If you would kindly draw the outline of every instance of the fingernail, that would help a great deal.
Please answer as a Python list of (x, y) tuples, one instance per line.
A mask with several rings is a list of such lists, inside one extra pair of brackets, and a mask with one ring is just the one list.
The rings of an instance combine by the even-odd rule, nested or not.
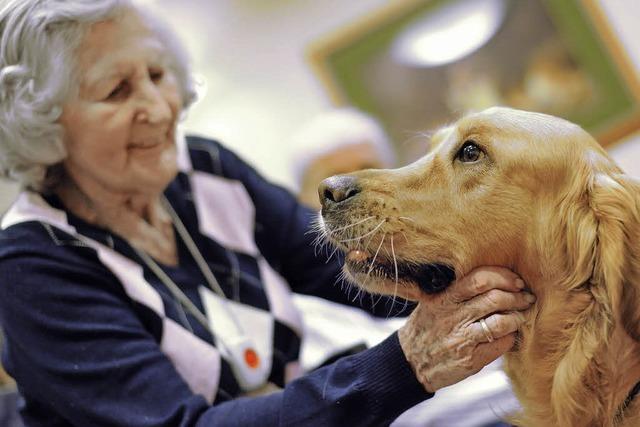
[(515, 312), (515, 313), (518, 318), (520, 322), (520, 323), (524, 323), (525, 321), (526, 320), (524, 315), (520, 312)]
[(526, 293), (525, 296), (525, 300), (530, 303), (534, 303), (536, 300), (536, 296), (530, 293)]
[(520, 289), (524, 289), (525, 285), (524, 281), (521, 279), (516, 279), (515, 283), (516, 287)]

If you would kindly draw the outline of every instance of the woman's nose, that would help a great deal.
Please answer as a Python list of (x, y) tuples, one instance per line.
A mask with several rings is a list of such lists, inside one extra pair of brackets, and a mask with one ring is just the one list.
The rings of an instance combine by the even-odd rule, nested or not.
[(144, 119), (149, 123), (156, 124), (164, 123), (172, 119), (172, 111), (169, 103), (159, 88), (152, 82), (148, 82), (143, 85), (142, 92), (139, 116), (139, 118)]
[(339, 175), (330, 177), (322, 181), (319, 186), (318, 191), (319, 196), (323, 209), (342, 203), (360, 193), (361, 189), (355, 177), (346, 175)]

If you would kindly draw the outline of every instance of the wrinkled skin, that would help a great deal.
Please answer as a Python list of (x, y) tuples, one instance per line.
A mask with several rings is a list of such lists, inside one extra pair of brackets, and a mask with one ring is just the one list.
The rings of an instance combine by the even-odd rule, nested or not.
[[(418, 379), (429, 392), (455, 383), (475, 373), (507, 351), (513, 346), (516, 338), (516, 332), (524, 320), (524, 316), (515, 310), (526, 310), (536, 298), (526, 292), (520, 292), (524, 286), (523, 281), (510, 271), (502, 268), (492, 267), (484, 267), (476, 270), (453, 284), (444, 292), (434, 295), (423, 294), (419, 300), (419, 304), (403, 327), (399, 330), (399, 337), (402, 348)], [(478, 320), (485, 318), (494, 340), (490, 344)]]

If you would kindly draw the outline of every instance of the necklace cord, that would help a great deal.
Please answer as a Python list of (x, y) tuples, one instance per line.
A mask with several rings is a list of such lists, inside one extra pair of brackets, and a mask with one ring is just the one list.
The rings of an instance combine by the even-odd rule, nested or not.
[(228, 313), (237, 331), (244, 336), (244, 332), (238, 320), (227, 304), (227, 299), (224, 292), (198, 248), (181, 220), (165, 196), (162, 196), (162, 203), (169, 213), (178, 233), (185, 244), (191, 255), (197, 264), (211, 290), (218, 294), (222, 299), (225, 309)]
[(215, 336), (210, 327), (207, 318), (162, 269), (147, 253), (135, 247), (133, 248), (137, 254), (147, 265), (171, 293), (178, 303), (190, 312), (203, 327), (214, 336)]
[[(181, 238), (197, 265), (204, 277), (210, 289), (221, 298), (222, 306), (231, 320), (237, 332), (241, 337), (246, 335), (237, 318), (228, 304), (227, 298), (225, 294), (183, 223), (169, 202), (166, 197), (162, 196), (161, 202), (171, 218), (172, 222)], [(132, 245), (135, 252), (153, 272), (156, 276), (166, 287), (180, 306), (185, 308), (214, 338), (218, 336), (212, 329), (206, 316), (186, 295), (180, 288), (164, 271), (152, 257), (143, 250)], [(224, 340), (217, 340), (224, 346)]]

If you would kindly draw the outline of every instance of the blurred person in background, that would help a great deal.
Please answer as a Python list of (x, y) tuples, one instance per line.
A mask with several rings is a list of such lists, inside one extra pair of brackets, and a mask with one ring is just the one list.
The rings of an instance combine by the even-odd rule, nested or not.
[[(23, 190), (2, 219), (0, 238), (0, 317), (6, 340), (2, 360), (24, 400), (20, 410), (26, 426), (291, 426), (386, 425), (410, 407), (433, 396), (437, 390), (473, 374), (512, 347), (522, 317), (513, 311), (526, 310), (534, 297), (523, 291), (524, 283), (512, 271), (485, 267), (453, 282), (445, 292), (435, 296), (415, 295), (419, 302), (406, 323), (378, 345), (305, 374), (299, 368), (302, 319), (292, 303), (291, 291), (318, 296), (347, 305), (360, 305), (335, 286), (342, 265), (315, 252), (311, 221), (316, 213), (299, 205), (289, 192), (264, 180), (247, 164), (216, 141), (182, 135), (176, 125), (195, 97), (187, 57), (171, 30), (147, 11), (128, 0), (0, 0), (0, 174), (19, 182)], [(389, 315), (388, 306), (364, 307), (377, 314)], [(492, 337), (481, 322), (495, 312), (488, 320)]]
[(297, 130), (291, 140), (291, 158), (292, 172), (298, 188), (298, 199), (307, 206), (319, 210), (318, 184), (327, 177), (370, 168), (390, 168), (395, 166), (396, 160), (395, 152), (383, 128), (375, 118), (351, 107), (344, 107), (324, 112), (316, 116)]

